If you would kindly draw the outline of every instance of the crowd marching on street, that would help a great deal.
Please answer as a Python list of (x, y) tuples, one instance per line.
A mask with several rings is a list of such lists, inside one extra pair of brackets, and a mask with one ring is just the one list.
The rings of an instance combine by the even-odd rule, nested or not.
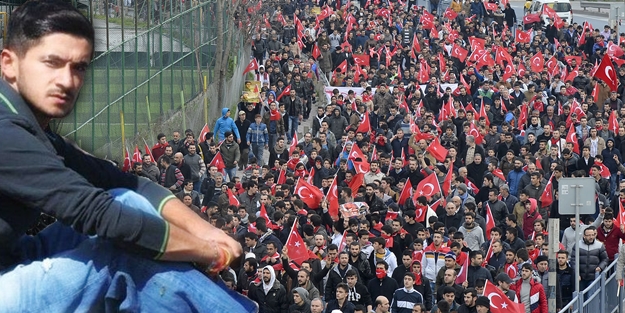
[[(190, 130), (158, 135), (158, 142), (131, 170), (167, 187), (203, 218), (240, 241), (246, 257), (220, 274), (228, 286), (259, 303), (260, 312), (346, 312), (515, 312), (548, 313), (548, 251), (557, 251), (556, 304), (558, 311), (572, 300), (576, 278), (584, 290), (618, 255), (619, 240), (625, 239), (625, 157), (625, 88), (625, 38), (607, 26), (565, 21), (547, 4), (538, 15), (517, 16), (508, 1), (408, 0), (389, 1), (317, 1), (265, 2), (261, 23), (252, 27), (252, 57), (245, 76), (261, 83), (259, 103), (242, 100), (235, 109), (224, 108), (212, 131), (207, 126), (198, 134)], [(563, 177), (592, 177), (596, 183), (596, 211), (579, 219), (558, 213), (558, 183)], [(580, 278), (575, 277), (575, 233), (580, 232)], [(548, 234), (548, 219), (560, 219), (561, 234)], [(559, 246), (549, 246), (548, 236), (558, 236)], [(325, 94), (317, 94), (315, 85), (325, 83)], [(303, 122), (312, 126), (301, 132)]]

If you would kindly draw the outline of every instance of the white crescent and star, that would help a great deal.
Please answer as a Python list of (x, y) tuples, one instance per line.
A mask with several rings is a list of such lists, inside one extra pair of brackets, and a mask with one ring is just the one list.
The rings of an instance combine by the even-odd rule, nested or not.
[(612, 82), (612, 75), (610, 75), (610, 71), (611, 72), (614, 74), (615, 74), (614, 70), (612, 66), (608, 65), (609, 66), (606, 66), (604, 70), (605, 74), (609, 80), (610, 79)]
[(493, 308), (497, 309), (498, 307), (494, 305), (494, 303), (492, 299), (495, 295), (496, 296), (501, 300), (502, 299), (500, 295), (494, 292), (493, 292), (488, 295), (488, 299), (489, 299), (491, 304), (491, 308)]
[(311, 192), (310, 194), (309, 192), (308, 196), (303, 196), (301, 191), (306, 188), (304, 186), (300, 186), (296, 191), (297, 194), (302, 198), (308, 198), (312, 199), (314, 198)]
[[(426, 183), (424, 186), (423, 190), (422, 191), (423, 193), (421, 194), (428, 194), (428, 195), (432, 193), (434, 190), (434, 186), (430, 183)], [(429, 187), (428, 186), (430, 187), (430, 191), (428, 192), (423, 192), (424, 189), (425, 191), (425, 187)]]

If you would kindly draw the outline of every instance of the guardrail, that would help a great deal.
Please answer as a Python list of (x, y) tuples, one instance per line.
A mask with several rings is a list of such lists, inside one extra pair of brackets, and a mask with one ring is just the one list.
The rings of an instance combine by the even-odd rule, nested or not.
[(587, 7), (588, 8), (595, 8), (599, 11), (597, 12), (601, 12), (601, 9), (606, 9), (609, 11), (611, 8), (611, 3), (598, 2), (588, 1), (580, 1), (580, 5), (585, 11)]
[(615, 268), (618, 261), (615, 259), (586, 289), (582, 291), (580, 295), (576, 295), (566, 306), (559, 311), (559, 313), (620, 313), (619, 309), (625, 306), (625, 295), (621, 292), (617, 298), (617, 291), (619, 287), (616, 277)]

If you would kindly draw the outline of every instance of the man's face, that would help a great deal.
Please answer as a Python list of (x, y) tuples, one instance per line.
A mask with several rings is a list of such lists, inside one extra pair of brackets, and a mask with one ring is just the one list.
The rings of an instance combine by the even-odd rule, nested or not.
[(322, 313), (323, 311), (323, 305), (321, 301), (317, 299), (318, 300), (313, 300), (311, 303), (311, 313)]
[(33, 112), (38, 120), (45, 120), (46, 124), (51, 118), (62, 118), (66, 116), (72, 111), (79, 92), (83, 84), (86, 71), (91, 58), (92, 46), (87, 40), (71, 35), (59, 33), (55, 33), (41, 37), (39, 41), (28, 49), (23, 56), (19, 56), (16, 52), (9, 49), (2, 50), (1, 68), (4, 77), (15, 90), (31, 105)]
[(318, 247), (322, 247), (324, 243), (324, 237), (321, 235), (316, 235), (315, 238), (315, 245)]
[(528, 269), (524, 269), (526, 268), (522, 269), (521, 274), (521, 278), (525, 280), (530, 278), (532, 275), (532, 271)]
[(482, 264), (483, 258), (481, 254), (476, 254), (474, 258), (471, 259), (472, 265), (474, 266), (478, 266)]
[(267, 245), (266, 247), (267, 251), (267, 255), (272, 256), (276, 253), (276, 247), (273, 245)]
[(559, 266), (566, 266), (564, 265), (568, 262), (566, 254), (560, 253), (558, 253), (557, 256), (557, 261)]
[(474, 306), (475, 299), (472, 295), (471, 293), (467, 293), (465, 294), (464, 295), (464, 301), (467, 306), (472, 307)]
[(263, 280), (265, 283), (269, 283), (271, 279), (271, 272), (267, 269), (263, 269), (262, 273), (263, 279)]
[(354, 287), (357, 282), (357, 277), (355, 276), (348, 276), (346, 279), (346, 281), (348, 285), (350, 288)]
[(506, 255), (506, 263), (508, 264), (512, 264), (514, 262), (515, 258), (515, 254), (511, 251), (507, 251), (505, 255)]
[(336, 293), (336, 299), (339, 300), (344, 300), (346, 298), (347, 294), (347, 293), (344, 289), (340, 288), (337, 288)]
[(408, 289), (411, 289), (414, 285), (414, 280), (409, 276), (404, 276), (404, 287)]

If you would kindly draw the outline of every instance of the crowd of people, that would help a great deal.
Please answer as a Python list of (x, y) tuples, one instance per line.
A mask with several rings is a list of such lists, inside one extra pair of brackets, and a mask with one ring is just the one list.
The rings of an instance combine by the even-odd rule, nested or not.
[[(246, 253), (240, 264), (234, 264), (220, 275), (227, 285), (259, 303), (260, 312), (489, 312), (491, 295), (484, 290), (494, 285), (513, 302), (524, 304), (525, 312), (547, 313), (547, 299), (555, 296), (558, 310), (571, 301), (575, 287), (575, 249), (580, 248), (580, 289), (586, 288), (618, 255), (619, 240), (625, 239), (625, 220), (621, 217), (625, 200), (624, 160), (621, 150), (625, 149), (625, 100), (622, 38), (607, 26), (601, 31), (588, 24), (567, 23), (546, 7), (542, 14), (549, 16), (548, 25), (532, 21), (521, 28), (509, 3), (473, 1), (386, 2), (374, 0), (334, 3), (287, 2), (276, 3), (253, 33), (252, 55), (260, 65), (250, 78), (261, 82), (260, 103), (239, 103), (235, 114), (225, 107), (212, 132), (175, 132), (169, 142), (165, 134), (133, 171), (167, 187), (198, 214), (238, 240)], [(578, 219), (558, 213), (558, 183), (564, 177), (593, 177), (596, 183), (596, 212)], [(300, 235), (310, 255), (301, 263), (289, 244), (291, 237)], [(548, 251), (557, 255), (557, 284), (549, 290)], [(327, 95), (316, 95), (315, 84), (326, 80), (336, 88)], [(547, 233), (549, 218), (560, 219), (560, 234)], [(609, 65), (617, 81), (598, 75)], [(312, 126), (298, 139), (296, 135), (305, 121)], [(550, 246), (548, 237), (557, 235), (560, 246)], [(575, 241), (576, 231), (583, 238), (578, 246)]]

